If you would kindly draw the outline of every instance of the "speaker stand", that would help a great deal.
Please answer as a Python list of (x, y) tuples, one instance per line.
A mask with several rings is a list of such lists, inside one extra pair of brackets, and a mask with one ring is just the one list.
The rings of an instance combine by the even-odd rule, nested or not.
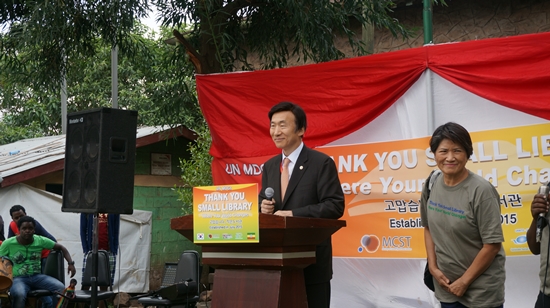
[(98, 293), (97, 287), (98, 267), (98, 213), (94, 213), (93, 222), (93, 229), (92, 252), (92, 266), (91, 289), (91, 300), (90, 305), (94, 308), (98, 307), (97, 295)]

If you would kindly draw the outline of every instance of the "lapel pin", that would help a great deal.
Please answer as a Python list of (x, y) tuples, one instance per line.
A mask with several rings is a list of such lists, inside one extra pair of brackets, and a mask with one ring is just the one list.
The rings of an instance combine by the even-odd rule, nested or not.
[(302, 170), (303, 170), (303, 166), (300, 166), (299, 169)]

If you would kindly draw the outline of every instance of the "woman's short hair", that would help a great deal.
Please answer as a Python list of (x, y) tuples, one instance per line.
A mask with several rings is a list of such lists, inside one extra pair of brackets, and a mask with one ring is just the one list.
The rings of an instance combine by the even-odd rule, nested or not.
[(471, 138), (469, 132), (462, 126), (453, 122), (449, 122), (438, 127), (433, 133), (429, 143), (431, 151), (435, 153), (437, 149), (440, 144), (444, 139), (448, 139), (453, 142), (463, 147), (467, 154), (468, 159), (473, 153), (473, 148)]

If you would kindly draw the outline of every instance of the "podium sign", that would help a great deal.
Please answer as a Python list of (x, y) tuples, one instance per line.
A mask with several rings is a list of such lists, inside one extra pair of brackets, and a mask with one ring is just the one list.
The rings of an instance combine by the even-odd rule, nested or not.
[(259, 236), (258, 217), (259, 213), (258, 204), (258, 186), (255, 182), (254, 184), (244, 184), (215, 186), (193, 187), (193, 202), (194, 234), (193, 240), (195, 244), (209, 243), (255, 243), (259, 242)]

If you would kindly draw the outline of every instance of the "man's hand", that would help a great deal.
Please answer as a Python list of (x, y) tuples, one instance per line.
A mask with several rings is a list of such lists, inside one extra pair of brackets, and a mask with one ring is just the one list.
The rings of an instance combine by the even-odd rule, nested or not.
[(536, 219), (540, 213), (546, 214), (547, 213), (549, 208), (548, 203), (546, 199), (542, 194), (536, 194), (534, 197), (533, 201), (531, 204), (531, 213), (533, 218)]
[(276, 212), (273, 214), (277, 216), (281, 216), (292, 217), (293, 215), (293, 214), (291, 210), (280, 210)]
[(541, 213), (545, 215), (548, 211), (548, 204), (547, 200), (544, 195), (540, 194), (536, 194), (533, 199), (531, 203), (531, 214), (533, 218), (529, 228), (526, 233), (527, 239), (527, 243), (531, 252), (535, 255), (540, 255), (540, 242), (537, 241), (537, 224), (538, 218)]
[(263, 199), (261, 205), (261, 213), (268, 214), (273, 214), (274, 212), (274, 208), (275, 202), (272, 200)]
[(74, 265), (75, 264), (72, 264), (68, 266), (68, 273), (69, 273), (71, 278), (75, 275), (76, 271), (76, 269)]

